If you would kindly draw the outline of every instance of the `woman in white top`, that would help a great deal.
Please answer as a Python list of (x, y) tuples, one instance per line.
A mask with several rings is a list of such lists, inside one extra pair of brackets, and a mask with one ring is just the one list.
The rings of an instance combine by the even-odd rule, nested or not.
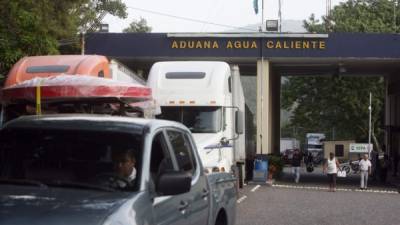
[(336, 191), (336, 178), (337, 172), (339, 168), (339, 163), (337, 160), (334, 156), (335, 156), (333, 152), (332, 151), (329, 155), (329, 157), (326, 161), (324, 165), (323, 172), (326, 173), (327, 173), (329, 180), (329, 191), (334, 192)]

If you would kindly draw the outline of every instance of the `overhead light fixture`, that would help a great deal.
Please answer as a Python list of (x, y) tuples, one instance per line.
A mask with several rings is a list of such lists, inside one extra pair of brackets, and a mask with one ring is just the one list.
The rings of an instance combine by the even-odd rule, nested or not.
[(266, 31), (276, 31), (274, 32), (278, 31), (279, 23), (279, 21), (277, 20), (266, 20)]
[(106, 33), (110, 32), (109, 31), (109, 24), (100, 24), (100, 27), (99, 32)]

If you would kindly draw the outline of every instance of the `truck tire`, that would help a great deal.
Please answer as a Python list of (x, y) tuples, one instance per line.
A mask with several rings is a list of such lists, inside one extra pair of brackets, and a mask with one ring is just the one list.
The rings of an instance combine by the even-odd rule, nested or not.
[(231, 166), (232, 172), (236, 178), (237, 182), (236, 181), (238, 188), (243, 188), (244, 185), (243, 178), (244, 175), (242, 171), (243, 167), (243, 164), (241, 163), (237, 163), (235, 167), (233, 164), (232, 168)]
[(244, 184), (244, 177), (245, 173), (244, 175), (243, 170), (244, 165), (242, 163), (238, 163), (238, 174), (239, 184), (239, 188), (243, 188)]

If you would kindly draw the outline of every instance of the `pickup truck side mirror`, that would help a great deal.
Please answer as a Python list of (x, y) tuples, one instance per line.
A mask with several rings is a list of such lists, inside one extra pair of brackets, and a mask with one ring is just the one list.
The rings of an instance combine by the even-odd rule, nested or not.
[(243, 112), (238, 110), (238, 111), (235, 112), (235, 130), (237, 134), (243, 134)]
[(191, 187), (191, 182), (192, 178), (190, 174), (186, 172), (174, 171), (170, 171), (164, 173), (160, 175), (157, 181), (156, 188), (156, 192), (160, 195), (176, 195), (184, 193), (189, 192)]

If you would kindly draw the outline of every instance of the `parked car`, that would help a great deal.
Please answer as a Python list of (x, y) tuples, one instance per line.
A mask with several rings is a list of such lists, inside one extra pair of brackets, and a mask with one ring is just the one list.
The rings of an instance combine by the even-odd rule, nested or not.
[[(17, 224), (69, 224), (102, 224), (106, 225), (125, 224), (170, 224), (179, 225), (183, 224), (206, 225), (222, 224), (231, 225), (235, 224), (236, 198), (235, 177), (228, 173), (205, 174), (190, 132), (185, 126), (176, 122), (135, 118), (92, 115), (59, 115), (49, 116), (23, 116), (6, 123), (0, 133), (0, 213), (0, 225)], [(121, 174), (121, 168), (129, 172), (128, 176)], [(131, 154), (117, 155), (125, 150)]]

